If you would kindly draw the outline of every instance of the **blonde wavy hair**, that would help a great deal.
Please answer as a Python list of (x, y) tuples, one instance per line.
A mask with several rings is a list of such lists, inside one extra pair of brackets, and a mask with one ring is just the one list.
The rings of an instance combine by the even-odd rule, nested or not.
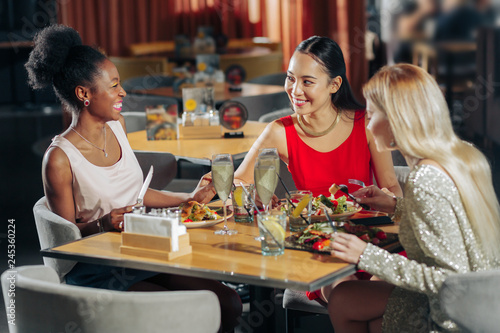
[(419, 67), (407, 63), (382, 68), (365, 86), (363, 92), (365, 97), (376, 108), (387, 115), (394, 138), (398, 148), (408, 161), (423, 159), (433, 160), (440, 164), (453, 180), (460, 194), (465, 210), (478, 241), (491, 263), (500, 263), (500, 208), (493, 186), (490, 166), (485, 156), (471, 144), (458, 138), (453, 130), (446, 101), (437, 83), (429, 74)]

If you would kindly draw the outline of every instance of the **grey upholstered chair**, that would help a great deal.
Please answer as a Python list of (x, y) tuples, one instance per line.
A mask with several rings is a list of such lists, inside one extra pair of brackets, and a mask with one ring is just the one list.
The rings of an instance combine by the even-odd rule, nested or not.
[[(11, 299), (15, 301), (15, 325), (9, 325), (9, 333), (56, 332), (80, 332), (84, 333), (107, 332), (133, 333), (140, 332), (217, 332), (220, 325), (220, 306), (216, 295), (210, 291), (127, 292), (114, 291), (60, 284), (57, 273), (50, 267), (37, 265), (17, 267), (15, 271), (6, 271), (1, 275), (2, 289), (8, 317), (10, 313), (9, 308)], [(9, 288), (13, 282), (15, 286), (15, 298), (9, 296)]]
[(152, 180), (149, 188), (174, 192), (190, 193), (195, 189), (201, 177), (195, 179), (181, 178), (177, 178), (178, 162), (173, 154), (164, 152), (159, 153), (157, 152), (135, 151), (134, 152), (143, 172), (144, 177), (146, 176), (151, 165), (153, 165), (154, 171)]
[(144, 176), (145, 178), (152, 164), (154, 170), (152, 179), (149, 187), (158, 190), (163, 190), (175, 177), (177, 173), (177, 162), (175, 156), (170, 153), (164, 153), (140, 151), (134, 151), (136, 157), (142, 170)]
[(498, 316), (500, 313), (500, 270), (494, 270), (451, 275), (444, 282), (439, 292), (441, 308), (465, 332), (498, 332)]
[(288, 106), (288, 107), (281, 109), (276, 110), (265, 114), (259, 117), (258, 121), (268, 123), (286, 116), (291, 115), (295, 112)]
[(277, 73), (265, 75), (257, 77), (254, 78), (247, 81), (248, 83), (261, 84), (284, 86), (287, 75), (287, 73), (283, 72), (279, 72), (281, 73)]
[(133, 111), (140, 111), (145, 112), (146, 106), (166, 105), (170, 105), (175, 104), (179, 106), (178, 100), (174, 98), (167, 97), (142, 94), (134, 94), (130, 93), (123, 99), (122, 112)]
[(288, 95), (284, 91), (282, 92), (274, 93), (262, 95), (254, 96), (246, 96), (236, 97), (230, 100), (232, 101), (236, 101), (241, 103), (247, 108), (248, 112), (248, 120), (257, 121), (263, 115), (273, 111), (286, 108), (290, 106)]
[(153, 74), (155, 75), (147, 75), (136, 77), (130, 78), (122, 82), (122, 87), (127, 93), (136, 90), (152, 89), (162, 87), (168, 86), (172, 86), (177, 78), (173, 76), (163, 75)]
[[(52, 248), (81, 238), (81, 233), (77, 226), (73, 223), (61, 217), (49, 210), (45, 197), (43, 197), (34, 205), (33, 212), (41, 249)], [(60, 281), (64, 281), (64, 276), (73, 268), (76, 262), (67, 260), (43, 257), (44, 264), (54, 270), (59, 277)]]
[(125, 111), (127, 112), (123, 112), (120, 114), (124, 117), (127, 133), (131, 133), (145, 130), (147, 121), (146, 114), (144, 111)]

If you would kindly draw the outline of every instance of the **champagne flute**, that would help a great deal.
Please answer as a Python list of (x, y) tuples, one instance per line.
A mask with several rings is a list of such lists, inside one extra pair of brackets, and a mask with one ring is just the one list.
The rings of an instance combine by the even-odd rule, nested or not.
[(278, 179), (275, 165), (271, 165), (265, 160), (260, 160), (258, 157), (254, 169), (255, 187), (264, 207), (266, 214), (269, 210), (269, 207), (275, 190), (277, 185)]
[(259, 151), (254, 170), (255, 186), (258, 194), (264, 206), (264, 209), (266, 213), (268, 212), (272, 197), (276, 188), (278, 180), (278, 176), (280, 168), (280, 159), (278, 153), (277, 148), (261, 148)]
[(215, 188), (219, 197), (223, 202), (224, 224), (223, 229), (215, 231), (214, 234), (225, 235), (229, 235), (236, 234), (238, 230), (232, 230), (228, 229), (227, 224), (226, 202), (229, 196), (231, 189), (233, 185), (234, 173), (234, 169), (232, 157), (230, 154), (215, 154), (212, 158), (212, 164), (211, 168), (212, 172), (212, 180)]
[(277, 148), (260, 148), (259, 151), (257, 159), (267, 165), (274, 165), (276, 173), (279, 174), (280, 170), (280, 159)]

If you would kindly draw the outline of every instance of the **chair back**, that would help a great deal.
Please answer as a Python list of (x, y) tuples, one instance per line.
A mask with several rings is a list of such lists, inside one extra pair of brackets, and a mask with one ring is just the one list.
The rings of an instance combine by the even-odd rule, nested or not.
[(177, 77), (165, 75), (151, 74), (149, 75), (145, 75), (133, 77), (126, 80), (123, 80), (121, 85), (126, 92), (131, 92), (134, 90), (145, 90), (157, 88), (162, 87), (166, 87), (173, 86)]
[(500, 284), (500, 269), (494, 270), (451, 275), (446, 279), (441, 288), (439, 294), (441, 308), (464, 332), (498, 332), (498, 315), (500, 312), (500, 292), (498, 287)]
[(176, 177), (177, 171), (177, 162), (175, 156), (170, 153), (144, 152), (146, 151), (134, 151), (136, 157), (141, 167), (144, 176), (145, 178), (152, 164), (154, 170), (153, 177), (150, 184), (150, 188), (162, 190)]
[(122, 108), (122, 112), (131, 111), (139, 111), (144, 112), (147, 106), (167, 105), (166, 106), (174, 104), (179, 106), (177, 99), (168, 97), (142, 94), (129, 94), (123, 99)]
[[(220, 325), (220, 306), (216, 295), (210, 291), (129, 292), (115, 291), (69, 285), (59, 283), (57, 273), (51, 268), (40, 265), (16, 267), (16, 271), (6, 271), (1, 275), (2, 288), (7, 315), (9, 319), (11, 300), (15, 302), (15, 325), (9, 325), (9, 333), (54, 332), (109, 332), (131, 333), (140, 332), (217, 332)], [(9, 296), (9, 287), (15, 282), (15, 298)], [(191, 319), (196, 313), (196, 320)]]
[(261, 116), (269, 113), (273, 111), (291, 107), (290, 106), (289, 98), (285, 91), (271, 94), (252, 96), (246, 96), (236, 97), (231, 100), (235, 101), (240, 102), (247, 108), (248, 112), (248, 120), (258, 121)]
[(265, 114), (259, 117), (258, 121), (268, 123), (286, 116), (291, 115), (295, 112), (289, 107), (286, 108), (277, 110)]
[(283, 72), (279, 73), (277, 73), (265, 75), (253, 78), (254, 79), (247, 80), (248, 83), (260, 84), (273, 85), (280, 86), (284, 86), (287, 75), (287, 73)]
[[(77, 226), (73, 223), (65, 219), (50, 211), (47, 204), (46, 197), (42, 197), (34, 206), (33, 211), (41, 249), (46, 249), (61, 245), (81, 238), (81, 233)], [(73, 268), (76, 262), (67, 260), (43, 257), (44, 264), (49, 267), (55, 270), (61, 281), (63, 280), (65, 275)]]
[(126, 126), (127, 133), (130, 133), (145, 130), (147, 121), (146, 117), (146, 113), (142, 111), (129, 111), (125, 112), (121, 112), (121, 114), (124, 118)]

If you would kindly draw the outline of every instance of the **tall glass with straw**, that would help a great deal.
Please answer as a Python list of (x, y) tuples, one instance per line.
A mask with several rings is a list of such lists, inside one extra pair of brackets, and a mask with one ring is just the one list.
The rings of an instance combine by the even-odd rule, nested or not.
[(268, 212), (271, 201), (278, 182), (278, 176), (280, 165), (280, 159), (276, 148), (264, 148), (259, 150), (259, 153), (255, 163), (254, 174), (255, 187), (264, 207), (265, 212)]
[(234, 169), (232, 157), (230, 154), (217, 154), (212, 156), (212, 164), (211, 168), (212, 172), (212, 180), (215, 188), (219, 197), (223, 201), (224, 224), (223, 229), (215, 231), (214, 234), (225, 235), (229, 235), (236, 234), (238, 231), (228, 229), (227, 225), (227, 221), (226, 202), (229, 197), (230, 192), (233, 185), (234, 173)]

